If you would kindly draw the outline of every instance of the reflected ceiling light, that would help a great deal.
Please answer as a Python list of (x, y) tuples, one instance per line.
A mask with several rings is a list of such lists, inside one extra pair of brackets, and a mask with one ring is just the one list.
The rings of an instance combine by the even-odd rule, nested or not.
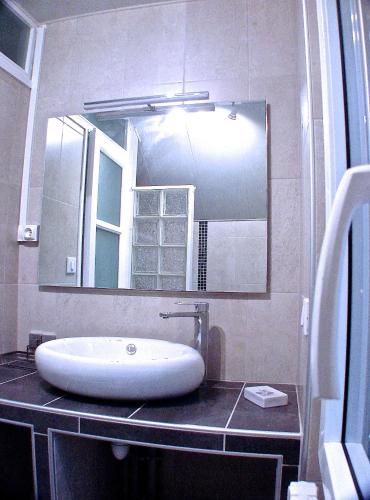
[(209, 91), (202, 91), (200, 92), (192, 92), (169, 94), (156, 95), (141, 97), (137, 97), (118, 99), (99, 101), (93, 101), (84, 103), (84, 110), (92, 113), (101, 112), (107, 112), (115, 110), (123, 110), (129, 106), (154, 105), (164, 103), (173, 103), (190, 101), (207, 100), (209, 99)]
[(173, 105), (167, 106), (156, 106), (149, 104), (144, 107), (127, 108), (123, 110), (119, 110), (99, 112), (95, 113), (96, 118), (100, 121), (115, 119), (121, 119), (133, 117), (149, 116), (153, 116), (167, 114), (177, 111), (191, 112), (208, 111), (215, 111), (215, 105), (212, 103), (198, 103), (196, 104)]
[(232, 120), (236, 120), (237, 115), (237, 111), (235, 106), (235, 102), (232, 102), (232, 106), (230, 114), (229, 113), (228, 118)]

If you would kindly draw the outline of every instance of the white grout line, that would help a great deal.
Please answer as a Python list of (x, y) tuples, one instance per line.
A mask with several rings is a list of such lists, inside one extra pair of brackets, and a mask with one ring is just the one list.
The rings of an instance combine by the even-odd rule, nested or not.
[(303, 424), (301, 416), (301, 408), (299, 395), (298, 390), (298, 385), (295, 386), (296, 391), (295, 391), (297, 399), (297, 403), (298, 415), (299, 421), (300, 433), (302, 436), (303, 438)]
[(3, 385), (10, 382), (27, 377), (34, 374), (35, 372), (36, 374), (36, 370), (34, 371), (29, 373), (22, 376), (17, 377), (6, 381), (4, 382), (0, 382), (0, 385)]
[(63, 398), (65, 396), (63, 395), (58, 397), (57, 397), (50, 401), (42, 405), (44, 407), (58, 400)]
[(225, 451), (226, 451), (226, 434), (224, 434), (223, 437), (223, 443), (222, 450)]
[(232, 410), (228, 420), (226, 424), (225, 428), (228, 428), (228, 424), (229, 425), (236, 408), (241, 397), (244, 391), (244, 389), (246, 384), (245, 382), (241, 390), (238, 398)]
[(81, 429), (81, 424), (80, 426), (81, 422), (81, 418), (79, 416), (78, 419), (78, 432), (80, 435)]
[(6, 361), (0, 364), (0, 367), (6, 365), (12, 364), (17, 362), (18, 361), (20, 360), (14, 360), (12, 361)]
[[(6, 366), (20, 362), (24, 363), (22, 362), (29, 361), (25, 359), (18, 359), (10, 361), (5, 361), (2, 363), (0, 363), (0, 367)], [(29, 368), (23, 367), (21, 368), (27, 369)], [(33, 369), (36, 370), (35, 366)]]
[(144, 407), (146, 403), (144, 403), (131, 414), (127, 417), (129, 419)]

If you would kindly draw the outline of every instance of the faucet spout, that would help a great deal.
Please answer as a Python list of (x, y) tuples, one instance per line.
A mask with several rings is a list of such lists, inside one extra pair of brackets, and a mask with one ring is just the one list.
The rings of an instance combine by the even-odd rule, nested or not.
[(199, 317), (199, 313), (195, 312), (165, 312), (163, 313), (159, 313), (160, 317), (161, 317), (164, 319), (180, 317), (190, 317), (197, 318)]
[(183, 317), (190, 317), (194, 318), (194, 346), (202, 356), (205, 364), (205, 370), (204, 381), (207, 380), (208, 356), (208, 344), (209, 322), (209, 304), (205, 302), (200, 302), (198, 303), (189, 304), (181, 303), (177, 303), (177, 305), (192, 305), (195, 309), (194, 311), (160, 312), (159, 316), (164, 319)]

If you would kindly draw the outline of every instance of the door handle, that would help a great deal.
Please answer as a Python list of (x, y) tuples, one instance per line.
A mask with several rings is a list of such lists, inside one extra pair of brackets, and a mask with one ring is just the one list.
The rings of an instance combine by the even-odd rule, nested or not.
[(340, 399), (340, 394), (338, 363), (338, 349), (336, 335), (337, 302), (339, 287), (341, 266), (343, 259), (343, 251), (353, 216), (356, 209), (365, 203), (370, 202), (370, 164), (351, 168), (346, 171), (340, 183), (335, 197), (325, 233), (317, 272), (312, 313), (311, 334), (311, 356), (310, 365), (312, 384), (312, 394), (313, 398), (332, 399)]

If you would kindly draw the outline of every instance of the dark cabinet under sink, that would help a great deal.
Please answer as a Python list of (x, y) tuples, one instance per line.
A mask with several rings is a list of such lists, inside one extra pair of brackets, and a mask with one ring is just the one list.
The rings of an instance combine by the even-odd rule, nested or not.
[(33, 455), (32, 426), (20, 425), (4, 422), (0, 422), (0, 496), (1, 500), (30, 500), (35, 498), (35, 483), (33, 463)]
[(54, 433), (53, 438), (53, 469), (55, 497), (59, 500), (127, 500), (236, 500), (241, 498), (266, 500), (275, 499), (275, 490), (280, 464), (276, 458), (247, 457), (166, 449), (142, 446), (131, 446), (128, 456), (122, 462), (114, 458), (109, 442), (70, 435)]

